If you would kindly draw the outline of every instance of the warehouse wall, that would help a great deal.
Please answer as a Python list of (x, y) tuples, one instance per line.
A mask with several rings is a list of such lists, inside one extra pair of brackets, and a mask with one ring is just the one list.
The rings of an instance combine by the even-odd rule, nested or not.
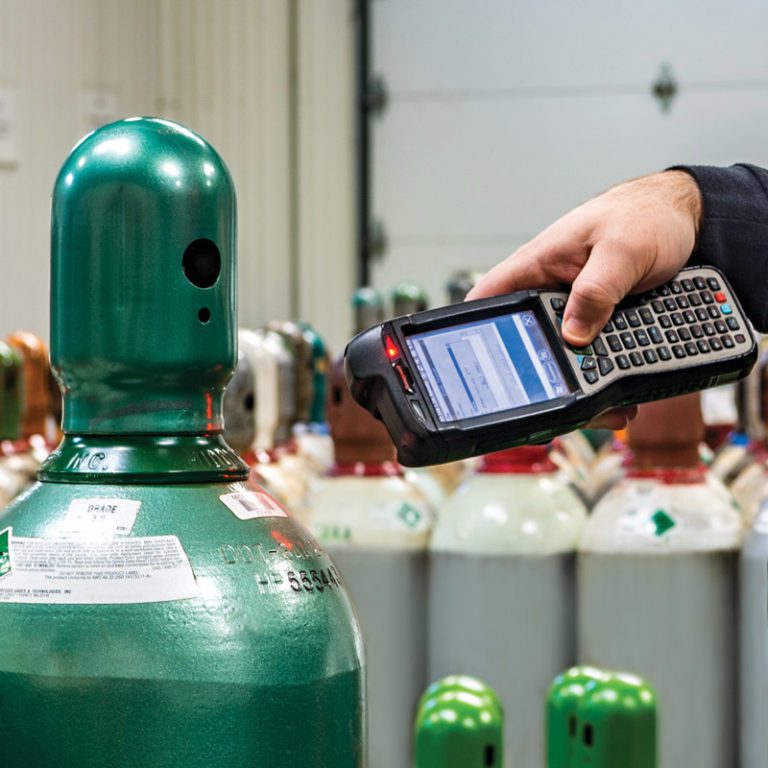
[(229, 165), (239, 194), (240, 324), (253, 326), (275, 317), (302, 317), (312, 321), (337, 349), (348, 332), (348, 298), (353, 277), (352, 0), (92, 0), (0, 0), (0, 87), (16, 92), (17, 159), (0, 169), (0, 334), (22, 327), (48, 337), (48, 304), (49, 199), (54, 177), (67, 151), (99, 116), (82, 112), (85, 92), (104, 96), (117, 117), (138, 114), (158, 114), (183, 122), (212, 141)]

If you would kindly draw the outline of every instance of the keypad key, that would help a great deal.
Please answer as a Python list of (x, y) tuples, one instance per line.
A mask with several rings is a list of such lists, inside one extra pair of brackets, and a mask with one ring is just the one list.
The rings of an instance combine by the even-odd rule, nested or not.
[(593, 370), (597, 368), (597, 364), (594, 357), (584, 357), (581, 362), (580, 366), (582, 371)]
[(631, 327), (637, 328), (642, 324), (637, 312), (633, 309), (630, 309), (625, 312), (625, 316), (627, 321)]
[(715, 329), (712, 323), (706, 322), (702, 324), (702, 329), (706, 336), (713, 336), (715, 333)]
[(647, 334), (644, 329), (639, 329), (634, 332), (635, 337), (637, 342), (639, 346), (644, 347), (650, 345), (650, 340)]
[(663, 303), (666, 309), (672, 312), (677, 310), (677, 302), (672, 298), (666, 298)]
[(672, 321), (675, 326), (679, 326), (683, 325), (685, 321), (684, 321), (683, 317), (680, 313), (676, 312), (671, 314)]
[(727, 301), (727, 298), (725, 294), (721, 292), (716, 292), (714, 295), (715, 301), (719, 303), (723, 303)]
[(676, 297), (677, 306), (681, 309), (688, 309), (690, 305), (687, 297), (683, 295)]
[(670, 288), (667, 286), (664, 286), (657, 288), (657, 291), (660, 296), (665, 297), (670, 295)]
[(686, 353), (690, 356), (694, 356), (698, 354), (698, 349), (696, 343), (692, 342), (687, 342), (684, 346)]
[(601, 375), (605, 375), (611, 372), (614, 368), (614, 363), (608, 358), (602, 357), (598, 359), (598, 363), (599, 371)]
[(703, 290), (707, 287), (705, 279), (701, 276), (693, 277), (693, 282), (696, 289)]
[(691, 279), (685, 279), (681, 280), (681, 284), (684, 291), (688, 292), (692, 292), (694, 289), (694, 284)]
[(674, 281), (672, 282), (671, 282), (669, 287), (670, 287), (672, 293), (676, 294), (680, 294), (682, 292), (682, 288), (679, 281)]
[(603, 329), (603, 333), (608, 334), (613, 332), (614, 328), (613, 323), (609, 321), (604, 327)]
[(631, 361), (634, 366), (640, 366), (644, 365), (644, 359), (640, 352), (632, 352), (629, 357)]
[(665, 310), (664, 304), (661, 300), (657, 299), (653, 301), (652, 300), (651, 304), (654, 311), (659, 314), (663, 313)]
[(656, 353), (653, 349), (646, 349), (643, 353), (643, 357), (648, 364), (652, 364), (658, 362), (658, 357)]
[(700, 295), (701, 299), (703, 303), (708, 305), (714, 303), (714, 298), (711, 292), (707, 291), (703, 291)]
[(686, 323), (691, 324), (696, 323), (696, 317), (694, 312), (690, 310), (683, 311), (683, 316)]
[(716, 337), (709, 340), (710, 348), (714, 351), (719, 351), (723, 348), (721, 343), (719, 339)]
[(614, 334), (607, 336), (606, 340), (610, 349), (614, 352), (619, 352), (623, 350), (623, 346), (618, 336)]
[(606, 356), (609, 354), (604, 342), (599, 336), (592, 342), (593, 349), (595, 354), (599, 356)]
[(692, 337), (691, 333), (689, 329), (682, 326), (678, 331), (679, 336), (682, 341), (690, 341)]
[(741, 344), (746, 342), (746, 336), (743, 334), (735, 334), (734, 338), (736, 343)]
[(659, 346), (656, 351), (660, 360), (665, 361), (671, 359), (671, 354), (669, 348), (665, 346)]
[(735, 345), (733, 338), (727, 334), (722, 336), (721, 340), (723, 345), (726, 349), (732, 349)]
[(698, 307), (702, 305), (702, 301), (699, 295), (695, 293), (691, 293), (689, 297), (689, 302), (692, 307)]
[(656, 326), (652, 326), (652, 327), (648, 329), (648, 334), (652, 342), (656, 344), (662, 343), (663, 337), (660, 331)]
[(659, 323), (661, 327), (666, 329), (671, 327), (672, 323), (671, 318), (667, 315), (662, 315), (659, 319)]
[(693, 325), (689, 328), (693, 338), (698, 339), (702, 338), (704, 334), (702, 327), (698, 325)]
[(624, 348), (628, 350), (631, 350), (636, 348), (635, 340), (631, 332), (625, 332), (620, 335)]
[(556, 313), (561, 313), (564, 309), (567, 302), (561, 298), (554, 297), (550, 299), (550, 305)]
[(695, 310), (696, 318), (701, 322), (706, 321), (709, 317), (708, 313), (704, 307), (700, 307)]
[(711, 277), (707, 279), (707, 284), (711, 291), (721, 291), (721, 286), (719, 282), (716, 278)]
[(718, 333), (723, 334), (727, 332), (727, 327), (724, 320), (718, 319), (714, 324), (716, 329)]
[(733, 310), (732, 309), (729, 304), (722, 304), (720, 305), (721, 313), (724, 315), (731, 315)]
[(717, 319), (720, 317), (720, 313), (718, 307), (714, 305), (710, 305), (712, 306), (707, 307), (707, 311), (712, 319)]
[(626, 330), (627, 326), (626, 320), (622, 313), (618, 313), (613, 317), (613, 322), (616, 329), (620, 331), (622, 330)]
[(589, 370), (584, 373), (584, 378), (589, 384), (593, 384), (597, 382), (599, 378), (599, 374), (598, 374), (597, 370)]
[(687, 355), (684, 349), (681, 345), (675, 345), (672, 347), (672, 351), (675, 357), (679, 359), (683, 358)]
[(710, 349), (708, 341), (704, 339), (700, 339), (697, 343), (698, 350), (703, 354), (709, 353)]
[(679, 336), (676, 330), (668, 330), (665, 335), (667, 340), (670, 344), (675, 344), (679, 342)]
[(736, 331), (740, 329), (739, 323), (735, 317), (730, 316), (726, 318), (726, 323), (729, 329), (733, 331)]
[(651, 325), (654, 321), (654, 317), (652, 312), (646, 307), (644, 307), (639, 310), (639, 314), (641, 319), (643, 323), (647, 325)]
[(630, 367), (630, 361), (626, 355), (620, 354), (615, 358), (617, 364), (620, 369), (625, 370)]

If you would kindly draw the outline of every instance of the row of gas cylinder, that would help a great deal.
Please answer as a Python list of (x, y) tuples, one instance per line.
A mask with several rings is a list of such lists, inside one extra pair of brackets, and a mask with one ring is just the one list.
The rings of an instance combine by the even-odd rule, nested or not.
[[(691, 762), (710, 768), (766, 768), (768, 761), (761, 725), (768, 707), (768, 649), (768, 630), (764, 608), (768, 595), (768, 516), (761, 526), (759, 512), (761, 496), (768, 496), (768, 476), (757, 446), (734, 435), (713, 457), (704, 446), (705, 426), (698, 394), (645, 406), (622, 442), (609, 436), (574, 434), (548, 447), (519, 448), (485, 457), (482, 461), (414, 471), (399, 467), (384, 427), (356, 405), (347, 391), (341, 359), (331, 362), (324, 394), (332, 450), (320, 425), (295, 428), (293, 441), (257, 441), (244, 451), (253, 465), (251, 480), (281, 498), (332, 555), (351, 592), (366, 641), (371, 767), (412, 765), (409, 731), (418, 697), (427, 682), (449, 674), (474, 674), (494, 686), (509, 715), (504, 726), (506, 764), (538, 768), (546, 763), (544, 701), (552, 676), (576, 662), (629, 670), (646, 678), (657, 690), (660, 712), (658, 764), (671, 768)], [(380, 301), (371, 291), (357, 294), (358, 328), (377, 322)], [(287, 345), (298, 344), (301, 327), (276, 323), (259, 335), (278, 334)], [(628, 766), (650, 766), (648, 754), (627, 743), (623, 758)], [(241, 353), (248, 355), (248, 332), (241, 332)], [(739, 612), (739, 558), (744, 574)], [(251, 401), (251, 388), (242, 387), (243, 405)], [(742, 679), (737, 670), (741, 641)], [(257, 409), (262, 393), (256, 384)]]
[[(420, 693), (429, 681), (451, 674), (472, 674), (491, 683), (507, 713), (504, 729), (506, 764), (537, 768), (546, 764), (545, 699), (552, 677), (576, 662), (630, 670), (643, 676), (657, 691), (660, 713), (658, 764), (670, 768), (693, 762), (706, 768), (733, 768), (766, 768), (768, 761), (763, 725), (768, 714), (768, 581), (768, 513), (760, 514), (762, 499), (768, 495), (768, 472), (758, 426), (749, 440), (736, 432), (705, 465), (702, 461), (703, 422), (698, 395), (643, 406), (625, 441), (575, 433), (548, 447), (519, 448), (487, 456), (478, 464), (466, 463), (416, 471), (399, 468), (385, 428), (354, 403), (346, 388), (341, 360), (330, 361), (321, 337), (307, 324), (277, 321), (258, 331), (239, 331), (239, 362), (225, 398), (226, 437), (252, 465), (250, 485), (264, 487), (289, 507), (331, 554), (352, 594), (366, 642), (371, 768), (412, 765), (410, 732)], [(27, 334), (17, 334), (2, 348), (4, 469), (10, 477), (23, 460), (25, 469), (3, 483), (8, 497), (22, 489), (51, 441), (51, 405), (43, 343)], [(379, 321), (382, 301), (374, 292), (362, 291), (355, 296), (358, 328)], [(649, 767), (648, 753), (626, 743), (626, 766)], [(423, 296), (403, 287), (398, 298), (422, 309)], [(500, 748), (493, 761), (478, 752), (476, 765), (502, 765)], [(744, 390), (761, 391), (759, 370)], [(744, 396), (741, 411), (754, 410), (754, 396)], [(553, 761), (550, 748), (549, 768), (581, 764)], [(741, 555), (741, 612), (737, 574)], [(740, 641), (742, 674), (737, 673)]]

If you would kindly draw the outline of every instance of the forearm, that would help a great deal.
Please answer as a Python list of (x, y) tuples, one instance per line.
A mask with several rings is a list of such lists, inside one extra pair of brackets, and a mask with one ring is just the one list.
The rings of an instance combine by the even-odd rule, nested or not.
[(754, 166), (741, 164), (725, 168), (702, 166), (681, 166), (675, 169), (685, 171), (695, 179), (701, 192), (701, 211), (695, 248), (690, 259), (691, 264), (709, 264), (722, 270), (742, 302), (745, 311), (759, 331), (768, 331), (768, 171)]

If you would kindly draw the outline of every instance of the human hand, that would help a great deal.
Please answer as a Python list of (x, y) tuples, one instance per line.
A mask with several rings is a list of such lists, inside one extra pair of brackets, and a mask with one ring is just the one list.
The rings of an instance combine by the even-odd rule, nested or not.
[[(562, 330), (564, 339), (575, 346), (583, 346), (591, 342), (608, 320), (617, 303), (630, 293), (648, 290), (672, 278), (688, 260), (695, 244), (701, 213), (701, 194), (694, 179), (683, 171), (665, 171), (626, 182), (573, 209), (484, 275), (467, 296), (468, 300), (521, 290), (573, 284), (564, 314)], [(591, 426), (613, 429), (623, 428), (636, 410), (632, 408), (606, 412)]]

